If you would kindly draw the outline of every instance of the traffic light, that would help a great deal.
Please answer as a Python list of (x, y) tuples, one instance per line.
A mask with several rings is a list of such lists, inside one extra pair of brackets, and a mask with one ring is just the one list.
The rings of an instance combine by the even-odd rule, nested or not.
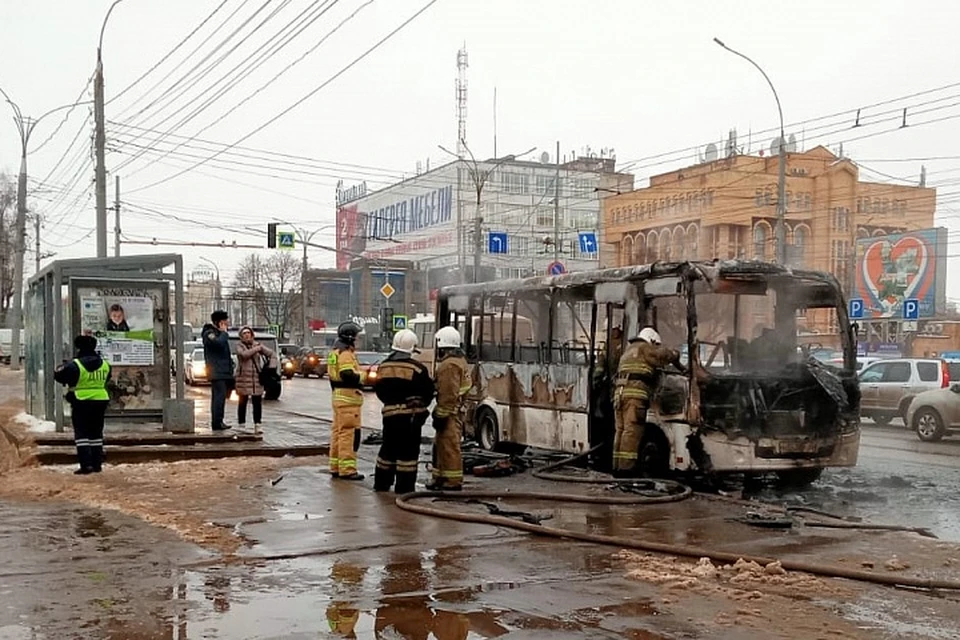
[(276, 248), (277, 244), (277, 231), (278, 223), (268, 223), (267, 228), (267, 248)]

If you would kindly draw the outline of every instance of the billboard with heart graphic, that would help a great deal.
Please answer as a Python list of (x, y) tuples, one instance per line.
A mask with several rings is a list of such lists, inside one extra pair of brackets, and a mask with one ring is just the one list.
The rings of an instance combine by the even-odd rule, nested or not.
[(904, 300), (915, 299), (919, 301), (920, 317), (931, 317), (943, 312), (945, 304), (947, 249), (947, 231), (944, 227), (884, 236), (858, 239), (856, 246), (856, 266), (854, 290), (851, 298), (863, 300), (864, 319), (902, 318)]

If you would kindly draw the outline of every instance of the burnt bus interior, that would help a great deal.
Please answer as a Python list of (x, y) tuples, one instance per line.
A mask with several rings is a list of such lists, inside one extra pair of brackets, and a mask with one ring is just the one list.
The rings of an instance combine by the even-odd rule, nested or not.
[[(652, 420), (689, 422), (698, 434), (721, 432), (729, 437), (759, 438), (798, 435), (826, 435), (858, 426), (859, 392), (854, 368), (855, 345), (838, 283), (826, 273), (789, 271), (763, 262), (657, 264), (568, 275), (555, 278), (520, 280), (446, 288), (438, 298), (437, 325), (452, 324), (460, 329), (470, 363), (505, 363), (516, 379), (515, 370), (532, 369), (529, 380), (510, 380), (511, 386), (499, 394), (513, 404), (578, 412), (588, 415), (589, 446), (612, 442), (613, 434), (612, 380), (627, 340), (647, 324), (657, 329), (667, 347), (679, 350), (689, 372), (665, 372), (651, 410)], [(830, 368), (811, 357), (807, 347), (797, 347), (798, 319), (817, 313), (835, 325), (840, 333), (845, 362), (842, 370)], [(696, 465), (708, 471), (709, 460), (700, 458)], [(691, 441), (690, 451), (696, 460), (698, 447)], [(602, 449), (596, 461), (610, 460)]]

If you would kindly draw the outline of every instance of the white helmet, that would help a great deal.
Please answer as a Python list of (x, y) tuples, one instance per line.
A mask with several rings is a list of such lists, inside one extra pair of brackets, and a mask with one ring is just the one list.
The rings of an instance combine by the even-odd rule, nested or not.
[(411, 354), (415, 352), (418, 345), (418, 340), (416, 335), (412, 330), (404, 329), (396, 333), (393, 339), (392, 346), (393, 351)]
[(437, 330), (435, 336), (436, 348), (440, 349), (447, 348), (461, 348), (461, 337), (459, 332), (454, 327), (446, 326)]
[(638, 339), (654, 345), (661, 345), (662, 343), (661, 337), (657, 331), (651, 327), (644, 327), (638, 335)]

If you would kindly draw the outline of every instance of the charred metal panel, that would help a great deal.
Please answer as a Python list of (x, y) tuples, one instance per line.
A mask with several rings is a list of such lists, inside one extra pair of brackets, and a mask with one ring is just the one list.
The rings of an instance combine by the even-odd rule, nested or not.
[(530, 446), (570, 453), (580, 453), (588, 449), (588, 416), (583, 413), (513, 405), (498, 407), (499, 416), (506, 441), (521, 442)]
[[(731, 438), (724, 434), (715, 432), (700, 433), (698, 439), (709, 459), (713, 472), (754, 470), (759, 471), (774, 471), (798, 468), (833, 467), (856, 466), (860, 437), (859, 431), (820, 438), (799, 436), (792, 438), (765, 439), (755, 442), (746, 437)], [(757, 447), (779, 448), (780, 454), (760, 457)]]

